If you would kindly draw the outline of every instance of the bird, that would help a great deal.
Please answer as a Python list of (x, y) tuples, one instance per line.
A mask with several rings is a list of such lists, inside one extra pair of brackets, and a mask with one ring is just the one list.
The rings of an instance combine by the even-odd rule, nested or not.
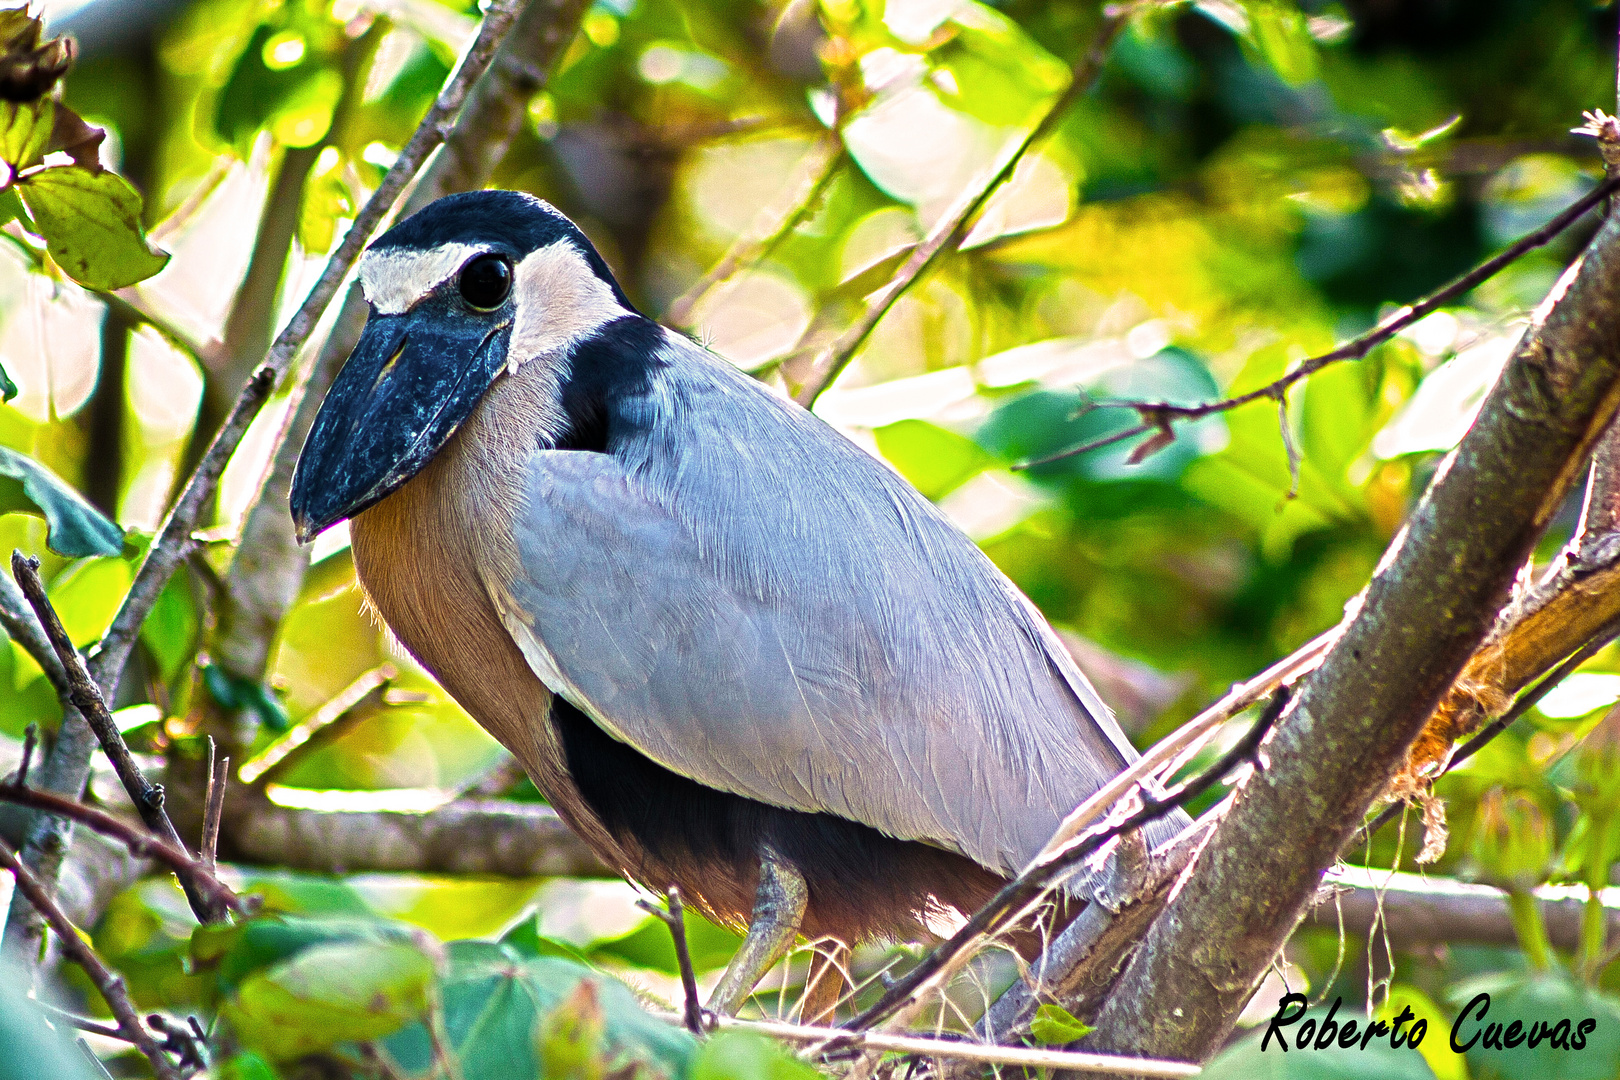
[[(1138, 755), (1041, 613), (956, 525), (882, 460), (733, 364), (637, 311), (586, 234), (550, 204), (525, 192), (486, 190), (441, 197), (373, 241), (357, 267), (369, 314), (357, 344), (327, 393), (298, 461), (289, 503), (301, 543), (347, 518), (357, 582), (395, 638), (519, 761), (556, 812), (610, 868), (655, 893), (674, 887), (709, 918), (748, 933), (708, 1003), (731, 1014), (801, 934), (852, 943), (875, 938), (919, 940), (985, 902), (1038, 853), (1063, 818)], [(1161, 842), (1187, 822), (1180, 812), (1152, 825)]]

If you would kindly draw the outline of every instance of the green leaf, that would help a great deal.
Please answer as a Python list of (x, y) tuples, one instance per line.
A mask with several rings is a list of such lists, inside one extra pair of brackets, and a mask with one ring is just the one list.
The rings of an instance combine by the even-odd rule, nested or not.
[(13, 512), (35, 513), (45, 518), (48, 526), (48, 543), (52, 550), (69, 557), (114, 556), (122, 552), (123, 532), (58, 476), (38, 461), (8, 448), (0, 447), (0, 513)]
[(43, 158), (54, 128), (55, 103), (51, 98), (45, 97), (29, 103), (0, 102), (0, 158), (10, 166), (13, 174), (38, 163)]
[(375, 1039), (389, 1034), (426, 1013), (437, 964), (418, 943), (365, 941), (318, 944), (300, 951), (293, 958), (245, 980), (220, 1011), (242, 1044), (276, 1062), (331, 1048), (341, 1042)]
[(1252, 0), (1243, 5), (1250, 22), (1248, 39), (1262, 60), (1287, 84), (1297, 86), (1314, 79), (1317, 74), (1316, 46), (1309, 33), (1304, 15), (1290, 2), (1279, 0)]
[[(573, 1010), (549, 1030), (562, 1057), (578, 1047), (584, 998), (575, 999), (582, 982), (589, 982), (602, 1019), (592, 1060), (610, 1074), (635, 1069), (643, 1080), (683, 1075), (697, 1045), (689, 1034), (648, 1015), (626, 985), (585, 965), (558, 957), (524, 958), (510, 946), (480, 941), (461, 941), (449, 945), (449, 972), (438, 984), (445, 1034), (467, 1080), (500, 1080), (541, 1075), (544, 1053), (536, 1048), (536, 1037), (546, 1018), (571, 999)], [(383, 1040), (384, 1048), (406, 1077), (425, 1078), (434, 1072), (433, 1048), (425, 1027), (417, 1021)]]
[[(2, 366), (0, 366), (0, 401), (8, 402), (17, 396), (19, 389)], [(4, 217), (3, 197), (0, 197), (0, 219), (1, 226), (9, 219)]]
[(1039, 1007), (1031, 1023), (1031, 1033), (1038, 1042), (1047, 1045), (1065, 1045), (1080, 1040), (1093, 1031), (1093, 1027), (1082, 1022), (1057, 1004), (1044, 1004)]
[(223, 1063), (220, 1069), (221, 1080), (279, 1080), (279, 1075), (273, 1067), (258, 1054), (251, 1052), (243, 1052), (234, 1055)]
[(290, 718), (284, 706), (271, 690), (262, 683), (233, 676), (217, 665), (210, 664), (203, 668), (203, 685), (219, 705), (228, 710), (239, 710), (252, 713), (265, 728), (276, 733), (285, 732), (290, 726)]
[(49, 168), (19, 182), (22, 195), (52, 258), (72, 279), (89, 288), (110, 290), (129, 286), (155, 275), (166, 265), (169, 255), (150, 248), (141, 225), (142, 198), (125, 179), (110, 171), (94, 172), (78, 165)]
[(1453, 986), (1446, 995), (1459, 1010), (1465, 1010), (1479, 992), (1489, 992), (1488, 1010), (1482, 1020), (1479, 1003), (1457, 1024), (1459, 1044), (1465, 1045), (1488, 1024), (1519, 1022), (1527, 1033), (1536, 1024), (1546, 1024), (1555, 1030), (1560, 1021), (1568, 1020), (1570, 1032), (1584, 1018), (1594, 1019), (1595, 1027), (1584, 1036), (1585, 1048), (1562, 1050), (1543, 1039), (1532, 1049), (1527, 1039), (1514, 1048), (1485, 1049), (1483, 1035), (1465, 1053), (1473, 1076), (1518, 1080), (1612, 1080), (1620, 1054), (1620, 1000), (1585, 987), (1561, 971), (1502, 980), (1488, 976)]
[(938, 500), (983, 471), (996, 465), (995, 459), (971, 439), (922, 420), (903, 420), (873, 431), (880, 452), (909, 481), (930, 500)]
[(692, 1065), (688, 1080), (816, 1080), (821, 1075), (808, 1064), (796, 1058), (773, 1040), (750, 1032), (731, 1031), (718, 1034), (704, 1043)]
[(164, 683), (171, 683), (194, 654), (200, 622), (187, 574), (181, 573), (172, 577), (166, 585), (141, 628), (140, 637), (157, 661), (158, 673)]

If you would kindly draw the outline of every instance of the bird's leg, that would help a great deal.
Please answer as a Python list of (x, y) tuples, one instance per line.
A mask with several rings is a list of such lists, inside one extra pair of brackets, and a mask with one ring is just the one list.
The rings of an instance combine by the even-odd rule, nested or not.
[(734, 1014), (768, 970), (787, 954), (798, 934), (807, 905), (808, 893), (806, 882), (799, 870), (770, 847), (762, 852), (758, 887), (748, 933), (711, 996), (708, 1007), (717, 1014), (729, 1016)]

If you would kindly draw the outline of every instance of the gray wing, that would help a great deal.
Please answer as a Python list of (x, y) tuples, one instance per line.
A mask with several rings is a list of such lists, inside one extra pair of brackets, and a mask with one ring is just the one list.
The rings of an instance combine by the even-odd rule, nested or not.
[(1042, 846), (1063, 816), (1134, 757), (1123, 735), (1038, 612), (966, 537), (903, 480), (814, 417), (776, 398), (728, 365), (673, 337), (665, 346), (672, 362), (623, 422), (646, 434), (611, 454), (541, 450), (532, 457), (516, 533), (518, 570), (512, 580), (487, 582), (508, 628), (540, 679), (619, 738), (667, 768), (707, 785), (781, 807), (837, 814), (897, 837), (943, 845), (998, 870), (1015, 871)]

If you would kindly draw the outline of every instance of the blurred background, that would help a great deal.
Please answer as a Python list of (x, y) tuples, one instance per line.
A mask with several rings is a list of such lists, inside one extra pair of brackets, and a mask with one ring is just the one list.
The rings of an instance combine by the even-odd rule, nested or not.
[[(1203, 419), (1139, 464), (1126, 444), (1025, 471), (1013, 466), (1137, 422), (1131, 411), (1082, 408), (1115, 396), (1192, 403), (1261, 386), (1536, 228), (1602, 178), (1594, 142), (1571, 134), (1585, 109), (1614, 107), (1616, 10), (1589, 0), (1201, 0), (1143, 7), (1114, 44), (1097, 85), (1024, 160), (967, 233), (890, 311), (815, 410), (934, 498), (1050, 617), (1140, 746), (1339, 619), (1499, 371), (1527, 318), (1596, 226), (1590, 219), (1359, 361), (1321, 371), (1290, 396), (1281, 421), (1300, 456), (1296, 479), (1274, 403)], [(584, 9), (490, 181), (550, 199), (594, 239), (634, 302), (776, 385), (791, 384), (926, 234), (1031, 129), (1065, 85), (1103, 17), (1095, 0), (718, 0), (598, 0)], [(123, 556), (69, 560), (50, 552), (38, 517), (0, 516), (0, 546), (41, 555), (54, 600), (80, 645), (96, 640), (117, 607), (145, 541), (279, 322), (299, 303), (349, 219), (399, 152), (477, 26), (477, 9), (461, 0), (94, 0), (36, 5), (82, 47), (64, 101), (110, 133), (101, 155), (143, 191), (150, 234), (174, 258), (133, 294), (170, 335), (0, 247), (0, 361), (21, 392), (0, 410), (0, 443), (41, 459), (130, 532)], [(362, 606), (341, 527), (316, 541), (286, 616), (258, 629), (263, 678), (250, 678), (217, 653), (245, 513), (262, 487), (285, 404), (267, 409), (230, 466), (202, 549), (167, 588), (118, 695), (119, 721), (137, 747), (183, 772), (204, 733), (228, 732), (259, 805), (308, 812), (431, 814), (459, 799), (537, 799), (503, 752), (392, 642)], [(452, 859), (424, 855), (410, 872), (307, 873), (277, 868), (274, 842), (230, 838), (238, 873), (290, 910), (370, 910), (413, 922), (448, 940), (537, 925), (660, 994), (672, 987), (668, 941), (622, 883), (584, 876), (459, 874)], [(1587, 834), (1548, 769), (1620, 700), (1620, 655), (1608, 650), (1553, 693), (1525, 723), (1442, 784), (1454, 831), (1439, 874), (1483, 874), (1472, 830), (1482, 796), (1506, 792), (1540, 814), (1547, 848), (1539, 878), (1575, 875)], [(1292, 979), (1363, 1001), (1381, 979), (1443, 1014), (1466, 979), (1525, 967), (1512, 945), (1384, 950), (1309, 929), (1291, 947)], [(95, 937), (151, 1005), (185, 1001), (189, 912), (169, 881), (108, 878)], [(54, 725), (61, 712), (40, 668), (15, 646), (0, 650), (0, 762), (15, 761), (26, 724)], [(1390, 829), (1364, 852), (1368, 866), (1395, 866), (1398, 840)], [(700, 930), (700, 961), (723, 963), (728, 935)], [(1573, 528), (1579, 501), (1568, 507), (1541, 551), (1549, 558)], [(708, 274), (732, 250), (745, 256), (724, 281)]]

